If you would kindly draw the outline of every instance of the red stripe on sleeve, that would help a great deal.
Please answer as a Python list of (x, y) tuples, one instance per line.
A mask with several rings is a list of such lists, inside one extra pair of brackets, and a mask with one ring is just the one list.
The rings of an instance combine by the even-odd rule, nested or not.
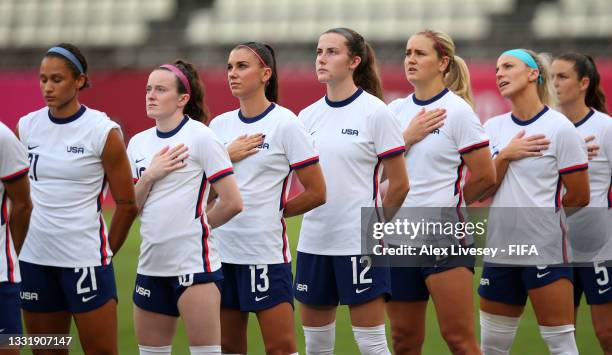
[(4, 181), (8, 181), (22, 176), (26, 174), (29, 170), (29, 167), (27, 167), (23, 169), (11, 174), (4, 177), (1, 177), (0, 180)]
[(230, 168), (225, 169), (218, 172), (208, 177), (209, 182), (213, 183), (214, 182), (218, 179), (224, 176), (228, 175), (233, 174), (233, 170), (230, 166)]
[(315, 156), (305, 160), (292, 164), (289, 166), (293, 169), (295, 169), (307, 166), (318, 162), (319, 160), (319, 156)]
[(588, 169), (588, 163), (584, 163), (586, 164), (583, 164), (572, 166), (565, 168), (559, 170), (559, 174), (565, 174), (578, 171), (584, 170)]
[(459, 154), (464, 154), (473, 151), (473, 150), (489, 146), (489, 142), (487, 139), (486, 141), (480, 142), (469, 146), (459, 150)]
[(400, 146), (386, 151), (379, 154), (378, 153), (378, 157), (382, 159), (390, 156), (402, 153), (405, 151), (405, 146)]

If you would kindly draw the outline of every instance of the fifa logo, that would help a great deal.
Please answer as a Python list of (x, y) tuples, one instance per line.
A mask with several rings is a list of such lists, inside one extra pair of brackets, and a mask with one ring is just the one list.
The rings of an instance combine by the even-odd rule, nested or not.
[(269, 149), (269, 144), (264, 142), (264, 143), (261, 144), (257, 146), (257, 148), (262, 149)]
[(358, 136), (359, 133), (358, 130), (352, 129), (348, 129), (342, 129), (341, 133), (347, 135), (353, 135)]
[(430, 133), (433, 134), (440, 134), (440, 130), (439, 129), (435, 129)]
[(80, 154), (84, 154), (84, 149), (83, 147), (71, 146), (67, 146), (67, 152), (69, 153)]

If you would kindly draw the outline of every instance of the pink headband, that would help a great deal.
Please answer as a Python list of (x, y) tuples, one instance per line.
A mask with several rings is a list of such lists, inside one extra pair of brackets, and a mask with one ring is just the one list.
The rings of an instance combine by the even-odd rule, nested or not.
[(171, 64), (165, 64), (160, 66), (160, 68), (164, 68), (167, 69), (177, 76), (185, 88), (187, 92), (187, 94), (191, 94), (191, 87), (187, 78), (183, 72), (178, 68), (175, 66)]
[(246, 48), (250, 50), (258, 59), (261, 63), (264, 68), (269, 68), (269, 66), (265, 63), (261, 57), (255, 50), (250, 47), (246, 45), (240, 45), (236, 47), (239, 48)]

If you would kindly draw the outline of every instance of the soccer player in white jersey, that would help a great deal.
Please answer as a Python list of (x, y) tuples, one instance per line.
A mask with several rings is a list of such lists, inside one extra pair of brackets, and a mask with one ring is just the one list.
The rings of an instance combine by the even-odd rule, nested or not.
[[(227, 152), (214, 133), (203, 122), (207, 117), (203, 86), (193, 65), (179, 59), (172, 64), (166, 64), (154, 69), (149, 76), (146, 88), (146, 114), (155, 120), (155, 126), (134, 136), (128, 146), (128, 153), (136, 186), (136, 201), (141, 213), (141, 244), (135, 289), (133, 296), (135, 329), (141, 355), (169, 354), (179, 315), (184, 320), (191, 355), (220, 354), (220, 294), (216, 282), (222, 279), (221, 266), (214, 229), (225, 223), (242, 210), (242, 202)], [(204, 211), (211, 185), (218, 194), (220, 201), (212, 210)]]
[[(0, 122), (0, 243), (3, 251), (0, 255), (0, 315), (0, 346), (5, 345), (7, 340), (3, 336), (9, 334), (18, 335), (22, 334), (21, 316), (20, 285), (21, 280), (19, 270), (18, 256), (26, 236), (32, 209), (28, 179), (28, 167), (27, 154), (24, 147), (11, 130)], [(0, 349), (0, 354), (7, 355), (19, 354), (19, 349)]]
[[(455, 45), (448, 35), (440, 31), (424, 30), (410, 37), (407, 41), (404, 64), (407, 79), (415, 89), (414, 93), (405, 98), (394, 101), (389, 106), (401, 125), (406, 146), (406, 164), (412, 186), (402, 207), (411, 208), (459, 208), (478, 200), (495, 182), (495, 172), (488, 148), (489, 143), (479, 119), (474, 112), (468, 70), (464, 61), (455, 54)], [(480, 354), (474, 328), (473, 285), (474, 259), (454, 256), (432, 261), (391, 268), (392, 296), (387, 308), (391, 323), (394, 351), (398, 354), (411, 354), (420, 353), (424, 341), (426, 309), (430, 293), (434, 302), (442, 336), (453, 354)], [(467, 247), (456, 239), (448, 242)], [(472, 174), (466, 183), (465, 176), (468, 169)]]
[(296, 298), (301, 304), (301, 311), (307, 354), (333, 354), (335, 339), (335, 317), (338, 304), (348, 305), (355, 339), (362, 354), (389, 354), (384, 325), (384, 303), (390, 291), (389, 267), (373, 267), (371, 255), (361, 255), (361, 207), (381, 207), (378, 182), (383, 168), (389, 181), (389, 188), (382, 203), (386, 220), (390, 219), (396, 209), (400, 207), (408, 191), (408, 180), (403, 156), (404, 146), (399, 125), (382, 100), (382, 91), (376, 69), (376, 61), (374, 51), (361, 35), (351, 29), (335, 28), (321, 34), (317, 45), (316, 72), (319, 82), (326, 84), (327, 95), (301, 111), (298, 116), (314, 139), (327, 187), (327, 203), (304, 214), (299, 238), (295, 287)]
[[(569, 213), (589, 204), (589, 189), (586, 148), (580, 134), (564, 115), (547, 106), (553, 99), (550, 72), (545, 58), (529, 50), (513, 49), (503, 53), (497, 60), (496, 75), (497, 85), (502, 96), (511, 101), (511, 112), (494, 117), (485, 123), (485, 129), (490, 136), (497, 176), (496, 185), (489, 193), (493, 195), (487, 233), (487, 244), (509, 245), (519, 233), (525, 242), (538, 246), (538, 256), (531, 259), (508, 255), (485, 259), (479, 290), (481, 297), (480, 307), (481, 341), (484, 354), (509, 354), (527, 298), (531, 301), (537, 317), (541, 335), (552, 354), (578, 354), (574, 334), (574, 319), (572, 271), (566, 264), (568, 260), (563, 207)], [(562, 197), (562, 185), (566, 191)], [(561, 264), (555, 268), (549, 264)], [(502, 264), (514, 266), (498, 266)]]
[[(81, 343), (86, 352), (117, 354), (117, 297), (111, 258), (120, 248), (137, 213), (128, 159), (119, 126), (108, 118), (106, 114), (80, 104), (78, 98), (79, 91), (88, 87), (87, 62), (77, 47), (69, 44), (60, 44), (48, 50), (41, 63), (39, 78), (41, 92), (47, 106), (20, 118), (17, 129), (18, 136), (27, 149), (30, 162), (29, 177), (34, 208), (26, 240), (20, 255), (20, 265), (22, 277), (22, 299), (27, 333), (66, 334), (70, 331), (71, 315), (75, 320)], [(103, 219), (101, 208), (108, 185), (117, 205), (109, 231)], [(69, 353), (66, 349), (57, 353)], [(42, 350), (33, 350), (36, 355)]]
[[(223, 114), (212, 120), (210, 127), (223, 142), (232, 142), (228, 148), (244, 204), (243, 212), (227, 223), (215, 230), (215, 236), (219, 242), (223, 273), (221, 322), (222, 326), (222, 348), (224, 353), (247, 354), (247, 324), (250, 311), (256, 313), (262, 333), (267, 354), (297, 354), (293, 307), (293, 282), (290, 251), (284, 218), (303, 214), (325, 202), (325, 184), (312, 138), (291, 111), (278, 105), (278, 76), (274, 51), (270, 46), (255, 42), (249, 42), (236, 46), (229, 55), (227, 72), (231, 93), (240, 100), (240, 108)], [(287, 202), (287, 195), (293, 170), (306, 190)], [(250, 145), (244, 143), (250, 140), (254, 142)]]
[(612, 259), (611, 216), (612, 208), (612, 120), (607, 111), (604, 92), (600, 89), (600, 76), (594, 61), (590, 56), (578, 53), (565, 53), (555, 57), (552, 63), (553, 82), (557, 96), (557, 105), (562, 113), (573, 123), (589, 145), (589, 166), (588, 170), (591, 196), (588, 208), (580, 211), (568, 218), (569, 231), (572, 238), (585, 239), (591, 243), (583, 248), (588, 250), (587, 260), (578, 260), (574, 255), (574, 261), (581, 263), (574, 270), (574, 303), (577, 308), (583, 292), (590, 307), (593, 325), (603, 351), (607, 355), (612, 355), (612, 267), (608, 264)]

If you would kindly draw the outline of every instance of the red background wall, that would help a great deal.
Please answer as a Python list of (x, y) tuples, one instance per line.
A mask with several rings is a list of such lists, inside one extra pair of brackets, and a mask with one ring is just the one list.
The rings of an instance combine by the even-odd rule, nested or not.
[[(81, 101), (88, 106), (105, 112), (120, 124), (128, 137), (155, 124), (145, 116), (145, 87), (149, 71), (139, 70), (113, 70), (91, 72), (92, 87), (82, 92)], [(0, 120), (12, 128), (21, 116), (44, 106), (39, 91), (36, 70), (26, 71), (0, 72), (0, 92), (3, 98), (0, 107)], [(317, 82), (313, 68), (309, 66), (282, 68), (280, 72), (280, 104), (289, 108), (297, 114), (300, 110), (324, 95), (324, 86)], [(479, 116), (483, 121), (494, 115), (508, 110), (508, 103), (499, 96), (495, 83), (494, 63), (473, 63), (470, 67), (471, 78)], [(203, 68), (201, 73), (206, 89), (206, 101), (213, 116), (238, 107), (238, 101), (230, 95), (224, 70), (220, 68)], [(406, 80), (401, 65), (382, 68), (381, 73), (387, 101), (407, 95), (413, 90)], [(598, 62), (604, 90), (612, 101), (612, 61)]]

